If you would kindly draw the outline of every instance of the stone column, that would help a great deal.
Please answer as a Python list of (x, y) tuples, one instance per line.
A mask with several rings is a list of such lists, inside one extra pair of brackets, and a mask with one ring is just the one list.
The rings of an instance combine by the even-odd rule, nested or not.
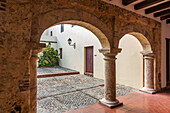
[(154, 60), (155, 58), (153, 53), (149, 52), (149, 53), (144, 52), (140, 52), (143, 54), (143, 58), (144, 62), (143, 60), (144, 64), (144, 87), (140, 90), (142, 91), (153, 94), (154, 93), (157, 91), (154, 89), (154, 84), (155, 70)]
[(99, 51), (105, 56), (104, 61), (105, 59), (105, 76), (104, 91), (104, 98), (101, 100), (99, 101), (103, 104), (111, 108), (121, 105), (123, 104), (119, 102), (116, 98), (116, 67), (115, 62), (116, 58), (115, 56), (122, 50), (120, 49), (100, 49)]
[(38, 53), (39, 53), (38, 50), (34, 49), (33, 51), (32, 49), (32, 54), (30, 62), (30, 113), (36, 113), (37, 111), (37, 67)]

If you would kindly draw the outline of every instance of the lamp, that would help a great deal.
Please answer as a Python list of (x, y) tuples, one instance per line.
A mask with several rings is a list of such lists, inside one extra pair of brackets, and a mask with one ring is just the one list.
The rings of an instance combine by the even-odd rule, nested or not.
[(51, 42), (49, 42), (48, 45), (49, 46), (51, 47)]
[(71, 44), (72, 42), (71, 38), (70, 38), (67, 40), (69, 45), (74, 47), (75, 50), (76, 44), (76, 43)]

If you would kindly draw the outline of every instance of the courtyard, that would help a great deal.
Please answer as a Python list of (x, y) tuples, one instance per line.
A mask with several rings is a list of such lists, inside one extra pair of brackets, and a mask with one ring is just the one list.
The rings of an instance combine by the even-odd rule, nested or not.
[[(96, 103), (101, 99), (104, 97), (104, 80), (91, 77), (81, 74), (73, 74), (75, 75), (70, 75), (58, 76), (48, 77), (38, 78), (37, 101), (37, 112), (40, 113), (59, 113), (72, 110)], [(131, 93), (136, 92), (137, 90), (133, 88), (126, 86), (118, 84), (116, 86), (116, 96), (122, 96)], [(53, 69), (52, 68), (50, 69), (38, 69), (38, 73), (40, 74), (47, 73), (52, 73), (48, 71)], [(57, 68), (58, 72), (66, 72), (64, 71), (70, 72), (68, 71), (73, 72), (73, 70), (65, 69), (67, 68), (63, 68), (59, 67), (61, 68)]]

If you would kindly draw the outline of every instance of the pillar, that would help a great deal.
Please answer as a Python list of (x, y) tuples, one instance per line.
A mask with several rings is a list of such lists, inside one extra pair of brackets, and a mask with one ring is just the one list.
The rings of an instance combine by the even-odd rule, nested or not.
[(104, 91), (104, 97), (101, 101), (100, 99), (100, 103), (104, 104), (104, 105), (109, 107), (112, 108), (123, 104), (117, 100), (116, 97), (116, 66), (115, 64), (116, 58), (115, 56), (122, 50), (120, 49), (101, 49), (99, 50), (105, 57), (104, 56), (105, 66), (105, 76)]
[(43, 48), (45, 48), (45, 44), (42, 44), (38, 43), (40, 44), (35, 43), (31, 43), (30, 46), (31, 47), (33, 48), (31, 50), (32, 52), (30, 60), (30, 113), (37, 113), (37, 60), (39, 59), (38, 54), (38, 53), (42, 51)]
[(30, 61), (30, 113), (36, 113), (37, 111), (37, 65), (38, 55), (38, 51), (33, 49), (32, 51), (32, 55)]
[(154, 87), (155, 70), (154, 60), (155, 58), (153, 53), (149, 52), (149, 53), (144, 52), (140, 52), (143, 54), (143, 58), (144, 62), (143, 60), (144, 64), (144, 87), (139, 91), (142, 91), (153, 94), (154, 93), (156, 93), (156, 91)]

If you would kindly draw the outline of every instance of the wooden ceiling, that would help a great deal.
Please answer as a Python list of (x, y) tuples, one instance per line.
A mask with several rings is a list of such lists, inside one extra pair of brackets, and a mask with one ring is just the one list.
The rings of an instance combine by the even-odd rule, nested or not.
[[(145, 11), (146, 16), (148, 14), (152, 14), (152, 12), (154, 17), (156, 17), (154, 18), (159, 17), (161, 21), (165, 20), (168, 25), (170, 22), (170, 0), (142, 0), (144, 1), (138, 0), (122, 0), (122, 4), (125, 6), (131, 5), (132, 4), (134, 5), (134, 9), (137, 10), (139, 10), (144, 9)], [(137, 2), (139, 3), (136, 3)]]

